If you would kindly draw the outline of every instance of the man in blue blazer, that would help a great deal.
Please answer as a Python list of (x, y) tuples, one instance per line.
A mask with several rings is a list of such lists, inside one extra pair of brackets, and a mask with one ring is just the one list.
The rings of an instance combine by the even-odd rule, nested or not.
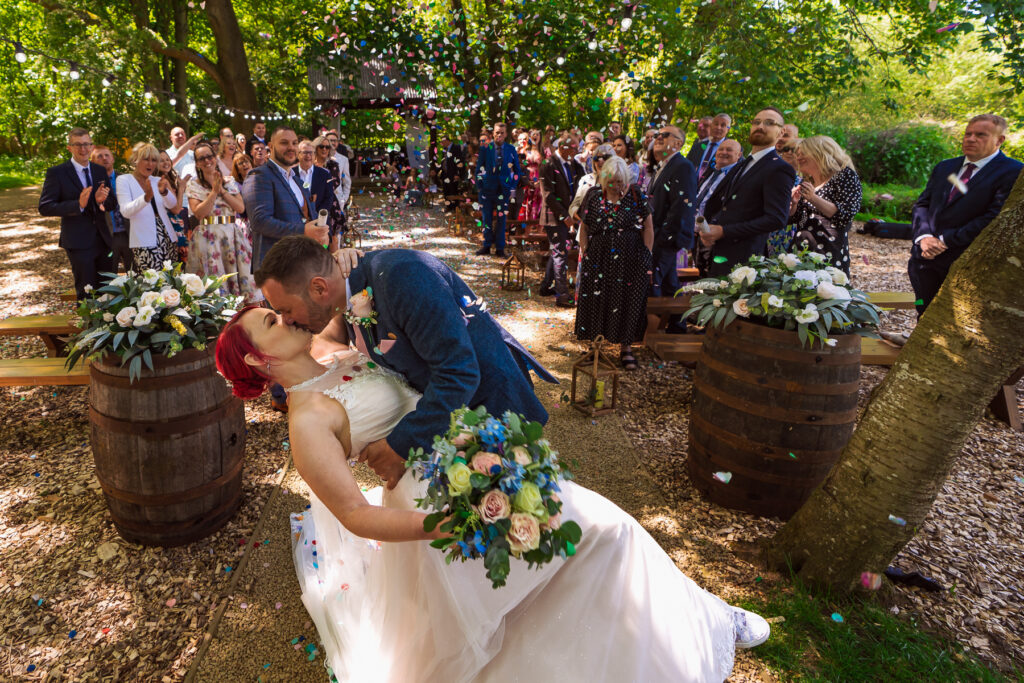
[[(254, 277), (267, 298), (288, 324), (298, 325), (320, 335), (320, 339), (348, 345), (350, 338), (370, 359), (403, 375), (423, 395), (415, 411), (405, 416), (387, 438), (370, 444), (361, 455), (393, 488), (404, 472), (404, 460), (412, 448), (431, 448), (434, 436), (446, 432), (450, 424), (450, 413), (459, 407), (484, 405), (495, 416), (509, 410), (544, 424), (548, 415), (533, 391), (530, 370), (549, 382), (558, 382), (488, 313), (482, 303), (452, 269), (428, 253), (415, 250), (384, 250), (367, 253), (346, 279), (337, 261), (310, 239), (298, 236), (281, 239), (269, 252)], [(351, 298), (364, 290), (369, 294), (376, 319), (372, 324), (353, 325), (345, 320)]]
[(62, 219), (59, 244), (67, 253), (71, 266), (77, 299), (85, 298), (85, 286), (100, 287), (100, 272), (113, 272), (112, 239), (106, 220), (106, 212), (116, 208), (116, 197), (111, 190), (108, 175), (104, 167), (90, 161), (93, 145), (89, 131), (83, 128), (73, 128), (69, 133), (68, 149), (72, 159), (47, 170), (38, 205), (41, 216), (58, 216)]
[(784, 124), (782, 113), (772, 106), (758, 112), (752, 121), (749, 136), (751, 151), (749, 155), (734, 166), (708, 199), (705, 208), (709, 231), (700, 235), (701, 243), (713, 251), (706, 275), (717, 276), (728, 274), (735, 264), (747, 262), (751, 255), (764, 255), (769, 234), (784, 227), (788, 222), (791, 193), (795, 183), (795, 170), (776, 153), (775, 145)]
[(504, 257), (506, 221), (510, 199), (518, 187), (521, 170), (518, 152), (512, 145), (506, 142), (507, 128), (505, 123), (498, 123), (494, 126), (492, 143), (480, 148), (476, 169), (478, 200), (481, 205), (483, 229), (483, 245), (476, 253), (480, 255), (490, 254), (491, 246), (495, 246), (495, 256)]
[(655, 238), (652, 252), (653, 268), (651, 296), (673, 296), (680, 286), (676, 268), (678, 251), (692, 245), (697, 189), (696, 172), (694, 167), (679, 151), (684, 141), (681, 131), (676, 126), (663, 126), (655, 136), (652, 152), (658, 164), (648, 189)]
[[(951, 266), (979, 234), (999, 213), (1022, 169), (1022, 163), (1003, 154), (999, 149), (1005, 138), (1007, 123), (1002, 117), (991, 114), (982, 114), (969, 120), (962, 142), (963, 156), (942, 161), (936, 167), (912, 211), (912, 225), (914, 240), (908, 265), (908, 273), (918, 301), (917, 312), (920, 317), (939, 290)], [(966, 194), (951, 181), (954, 176), (967, 190)]]
[(306, 235), (324, 245), (328, 244), (329, 232), (327, 226), (319, 226), (316, 221), (317, 216), (310, 203), (310, 193), (303, 187), (296, 170), (298, 139), (294, 129), (279, 126), (272, 134), (269, 163), (251, 169), (242, 186), (242, 194), (252, 234), (254, 267), (258, 267), (266, 254), (277, 240), (290, 235)]

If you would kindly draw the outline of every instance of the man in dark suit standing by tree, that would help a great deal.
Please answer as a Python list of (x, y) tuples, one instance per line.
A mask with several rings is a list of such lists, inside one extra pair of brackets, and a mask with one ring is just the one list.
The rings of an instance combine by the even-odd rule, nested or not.
[(77, 298), (82, 299), (87, 285), (96, 288), (101, 284), (99, 273), (113, 271), (113, 260), (111, 250), (112, 238), (107, 225), (105, 212), (116, 207), (116, 198), (110, 190), (109, 179), (106, 170), (89, 159), (93, 146), (89, 131), (83, 128), (73, 128), (69, 133), (68, 149), (73, 157), (68, 161), (48, 169), (39, 200), (39, 213), (44, 216), (59, 216), (61, 220), (60, 246), (65, 249), (71, 265)]
[(917, 310), (920, 317), (939, 290), (951, 266), (979, 234), (999, 213), (1022, 169), (1022, 163), (1003, 154), (999, 147), (1005, 141), (1006, 119), (992, 114), (982, 114), (969, 120), (962, 142), (963, 156), (940, 162), (932, 173), (926, 187), (915, 204), (912, 213), (914, 241), (908, 266), (908, 273), (918, 301)]
[(569, 135), (562, 135), (557, 144), (556, 152), (541, 168), (541, 183), (542, 201), (540, 222), (545, 228), (549, 242), (550, 256), (544, 278), (540, 288), (540, 295), (556, 294), (555, 306), (570, 308), (574, 306), (567, 282), (567, 245), (571, 241), (570, 232), (571, 220), (568, 210), (585, 171), (582, 165), (574, 159), (576, 144)]
[(687, 158), (693, 165), (697, 171), (697, 181), (699, 186), (712, 174), (716, 167), (716, 153), (719, 146), (726, 138), (731, 127), (731, 118), (728, 114), (720, 113), (713, 118), (709, 125), (709, 137), (696, 140), (688, 153)]
[(448, 199), (460, 195), (462, 181), (465, 177), (465, 154), (462, 146), (451, 140), (448, 136), (444, 136), (441, 141), (441, 156), (439, 173), (442, 185), (442, 192), (445, 199), (445, 213), (451, 213), (457, 208), (457, 200)]
[(749, 140), (752, 147), (749, 155), (734, 166), (708, 200), (705, 209), (709, 230), (700, 236), (703, 245), (712, 249), (707, 275), (715, 276), (728, 274), (734, 265), (746, 262), (750, 256), (764, 254), (769, 233), (784, 227), (788, 221), (791, 194), (795, 181), (795, 170), (776, 153), (775, 145), (784, 124), (782, 113), (772, 106), (758, 112), (752, 121)]
[(654, 232), (652, 296), (673, 296), (680, 286), (676, 270), (677, 254), (680, 249), (687, 248), (692, 244), (697, 190), (696, 173), (692, 164), (678, 152), (684, 141), (681, 131), (675, 126), (663, 126), (656, 135), (653, 144), (653, 154), (657, 164), (654, 176), (649, 185), (649, 193)]

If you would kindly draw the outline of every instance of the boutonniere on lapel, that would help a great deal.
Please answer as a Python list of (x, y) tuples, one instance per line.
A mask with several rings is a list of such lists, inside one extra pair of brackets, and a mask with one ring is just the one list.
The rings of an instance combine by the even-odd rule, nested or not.
[(376, 327), (378, 323), (378, 313), (373, 307), (372, 288), (368, 287), (350, 298), (349, 307), (345, 314), (345, 318), (352, 326), (364, 328), (366, 335), (373, 346), (371, 350), (382, 356), (390, 350), (396, 342), (393, 334), (389, 335), (392, 339), (377, 340)]

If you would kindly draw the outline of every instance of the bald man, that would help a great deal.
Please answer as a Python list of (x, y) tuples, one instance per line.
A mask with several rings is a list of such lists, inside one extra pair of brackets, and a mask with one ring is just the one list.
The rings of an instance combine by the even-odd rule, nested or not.
[(185, 130), (181, 126), (172, 128), (170, 134), (171, 146), (165, 151), (171, 159), (174, 168), (179, 177), (187, 175), (195, 175), (194, 147), (203, 137), (202, 132), (187, 139)]

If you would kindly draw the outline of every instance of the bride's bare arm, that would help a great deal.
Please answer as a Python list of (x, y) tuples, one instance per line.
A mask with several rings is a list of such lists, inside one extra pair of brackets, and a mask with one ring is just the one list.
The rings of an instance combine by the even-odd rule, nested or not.
[(424, 512), (398, 510), (372, 505), (365, 499), (348, 465), (344, 448), (336, 435), (343, 431), (345, 419), (342, 411), (335, 410), (338, 404), (319, 405), (314, 400), (297, 411), (293, 405), (289, 423), (290, 437), (294, 462), (297, 470), (314, 492), (347, 530), (361, 537), (388, 542), (428, 540), (439, 537), (438, 531), (427, 533), (423, 529)]

